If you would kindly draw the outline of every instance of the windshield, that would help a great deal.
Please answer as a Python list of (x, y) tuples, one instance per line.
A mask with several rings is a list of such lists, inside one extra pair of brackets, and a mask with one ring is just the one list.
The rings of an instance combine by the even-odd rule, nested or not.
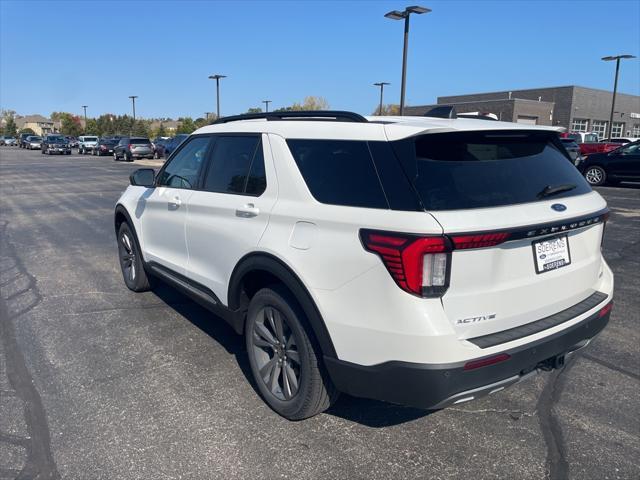
[(130, 139), (129, 143), (132, 144), (138, 145), (145, 144), (149, 144), (150, 142), (150, 140), (141, 138), (132, 138), (134, 139)]
[(28, 140), (34, 142), (34, 141), (38, 141), (42, 140), (42, 138), (38, 136), (32, 136), (28, 138)]
[(47, 137), (47, 141), (50, 143), (66, 143), (66, 140), (62, 137)]
[(540, 194), (547, 187), (570, 185), (576, 187), (554, 194), (553, 199), (587, 193), (592, 190), (567, 157), (561, 151), (561, 147), (550, 133), (511, 131), (461, 132), (424, 135), (391, 143), (427, 210), (447, 210), (492, 207), (539, 201)]
[(83, 141), (86, 142), (96, 142), (98, 139), (98, 137), (83, 137)]

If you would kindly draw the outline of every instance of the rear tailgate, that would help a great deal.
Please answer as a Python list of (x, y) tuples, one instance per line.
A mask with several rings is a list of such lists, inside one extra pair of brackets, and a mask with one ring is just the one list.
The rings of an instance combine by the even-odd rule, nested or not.
[(553, 131), (521, 130), (470, 131), (424, 134), (391, 143), (395, 152), (427, 211), (439, 222), (452, 244), (446, 291), (441, 297), (444, 310), (460, 338), (466, 339), (510, 329), (557, 313), (582, 301), (594, 293), (602, 271), (601, 242), (607, 211), (605, 202), (599, 194), (593, 191), (576, 169)]
[[(600, 249), (606, 205), (601, 196), (594, 192), (586, 195), (562, 199), (565, 211), (557, 212), (551, 208), (555, 201), (546, 201), (529, 204), (524, 209), (520, 206), (509, 206), (474, 210), (437, 212), (433, 214), (448, 235), (452, 237), (473, 232), (510, 232), (506, 242), (492, 247), (456, 250), (452, 252), (449, 288), (442, 299), (445, 312), (461, 338), (472, 338), (519, 326), (557, 313), (578, 303), (593, 294), (602, 270), (602, 259)], [(566, 239), (568, 264), (545, 272), (541, 256), (551, 256), (543, 250), (544, 241), (556, 238)], [(542, 250), (535, 251), (534, 244), (540, 245)]]

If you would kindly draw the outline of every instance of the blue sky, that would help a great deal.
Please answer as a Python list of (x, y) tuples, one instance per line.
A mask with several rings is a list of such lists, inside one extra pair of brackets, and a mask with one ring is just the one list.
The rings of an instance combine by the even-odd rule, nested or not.
[[(407, 105), (433, 103), (438, 96), (488, 91), (574, 84), (611, 90), (615, 65), (600, 61), (601, 56), (623, 53), (640, 55), (640, 1), (432, 1), (205, 1), (24, 1), (0, 0), (0, 108), (12, 109), (22, 114), (68, 111), (80, 114), (87, 103), (89, 115), (130, 113), (129, 95), (139, 95), (136, 106), (138, 117), (204, 116), (204, 111), (215, 111), (215, 83), (206, 77), (214, 72), (230, 76), (221, 83), (221, 114), (240, 113), (271, 98), (273, 108), (289, 105), (309, 95), (325, 96), (331, 107), (370, 114), (378, 103), (378, 90), (371, 83), (385, 80), (393, 84), (385, 90), (385, 103), (399, 102), (403, 23), (383, 18), (385, 12), (417, 3), (433, 9), (432, 14), (412, 16), (408, 68)], [(622, 64), (619, 90), (640, 95), (640, 62), (637, 58)]]

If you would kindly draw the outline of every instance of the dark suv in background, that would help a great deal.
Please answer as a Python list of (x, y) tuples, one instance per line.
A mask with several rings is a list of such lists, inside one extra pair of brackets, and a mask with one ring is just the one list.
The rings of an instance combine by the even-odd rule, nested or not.
[(154, 150), (150, 140), (144, 137), (122, 137), (113, 150), (113, 157), (116, 161), (123, 159), (126, 161), (132, 161), (136, 158), (145, 158), (152, 159), (154, 155)]
[(55, 153), (69, 155), (71, 154), (71, 147), (68, 141), (65, 136), (58, 134), (50, 134), (43, 137), (41, 151), (42, 154), (53, 154)]

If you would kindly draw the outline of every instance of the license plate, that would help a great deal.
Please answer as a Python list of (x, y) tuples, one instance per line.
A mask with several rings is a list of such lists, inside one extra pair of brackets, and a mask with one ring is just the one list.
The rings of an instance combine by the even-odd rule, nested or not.
[(538, 274), (557, 269), (571, 264), (571, 260), (568, 239), (568, 235), (556, 236), (558, 237), (549, 238), (539, 241), (533, 242), (532, 245), (534, 257), (534, 265)]
[(113, 150), (109, 149), (111, 150), (108, 150), (109, 153), (113, 153)]

